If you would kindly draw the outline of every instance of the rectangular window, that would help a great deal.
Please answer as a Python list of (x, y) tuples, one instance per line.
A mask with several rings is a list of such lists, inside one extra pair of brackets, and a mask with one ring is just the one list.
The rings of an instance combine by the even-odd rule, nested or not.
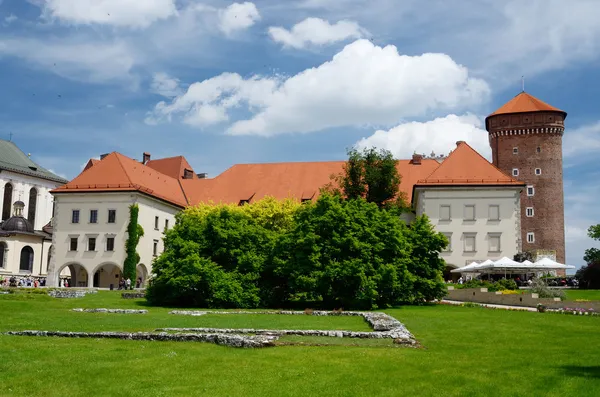
[(169, 220), (167, 219), (165, 219), (165, 230), (168, 230), (169, 226)]
[(80, 211), (78, 210), (72, 210), (72, 220), (71, 222), (75, 224), (78, 223), (79, 223), (79, 219)]
[(476, 252), (476, 234), (464, 234), (464, 252)]
[(114, 251), (114, 244), (115, 240), (114, 237), (108, 237), (106, 241), (106, 251)]
[(512, 171), (512, 175), (516, 177), (519, 176), (519, 170), (515, 168)]
[(448, 205), (441, 205), (440, 208), (440, 220), (443, 221), (450, 221), (451, 219), (451, 207)]
[(537, 147), (536, 149), (537, 153), (541, 153), (541, 147)]
[(89, 222), (94, 224), (97, 223), (98, 215), (98, 210), (90, 210), (90, 217)]
[(71, 238), (70, 239), (70, 251), (77, 251), (78, 249), (78, 239), (77, 237), (73, 237)]
[(532, 185), (528, 185), (530, 186), (527, 186), (527, 196), (531, 197), (534, 196), (535, 192), (535, 190), (533, 186)]
[(490, 205), (489, 207), (488, 216), (488, 220), (493, 221), (498, 221), (500, 220), (500, 216), (499, 205)]
[(153, 256), (157, 256), (158, 252), (158, 240), (154, 240), (153, 245)]
[(518, 147), (514, 147), (513, 150), (513, 154), (518, 154)]
[(155, 220), (154, 225), (155, 230), (158, 230), (159, 228), (159, 217), (157, 216), (155, 216)]
[(448, 242), (448, 246), (442, 251), (444, 252), (451, 252), (452, 250), (452, 233), (443, 233), (443, 235), (447, 238)]
[(464, 220), (467, 221), (475, 221), (475, 205), (465, 205), (464, 210)]
[(533, 217), (534, 215), (534, 208), (532, 207), (527, 207), (526, 210), (526, 216), (529, 217)]
[(108, 223), (116, 223), (116, 210), (113, 209), (109, 209), (108, 212)]
[(95, 251), (96, 249), (96, 238), (94, 237), (90, 237), (88, 240), (88, 251)]
[(530, 243), (534, 243), (535, 241), (535, 236), (533, 232), (529, 232), (528, 234), (527, 232), (527, 242)]
[(541, 172), (541, 168), (536, 168), (535, 171), (535, 175), (541, 175), (542, 171)]
[(489, 245), (488, 250), (490, 252), (500, 252), (501, 250), (501, 235), (497, 234), (489, 234), (488, 237), (488, 241)]

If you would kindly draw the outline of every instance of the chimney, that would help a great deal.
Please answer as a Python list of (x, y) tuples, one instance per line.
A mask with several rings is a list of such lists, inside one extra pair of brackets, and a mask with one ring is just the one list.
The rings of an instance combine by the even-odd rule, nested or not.
[(456, 144), (457, 148), (460, 144), (464, 144), (467, 142), (460, 140), (462, 141), (457, 141)]
[(102, 160), (110, 154), (108, 153), (104, 153), (106, 154), (101, 154), (100, 156), (100, 160)]
[(192, 170), (188, 169), (184, 169), (184, 172), (183, 179), (193, 179), (194, 172)]
[(199, 179), (204, 179), (208, 178), (208, 174), (206, 173), (198, 173), (197, 176)]
[(415, 165), (420, 165), (422, 161), (423, 157), (424, 156), (420, 154), (414, 153), (412, 157), (412, 164)]
[(145, 164), (149, 161), (150, 161), (151, 157), (151, 154), (147, 152), (145, 152), (143, 153), (143, 157), (142, 164), (146, 165)]

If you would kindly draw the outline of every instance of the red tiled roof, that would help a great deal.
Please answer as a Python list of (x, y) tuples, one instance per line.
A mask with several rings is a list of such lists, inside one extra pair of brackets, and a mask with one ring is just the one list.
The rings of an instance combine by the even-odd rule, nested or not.
[(174, 157), (166, 158), (161, 159), (151, 160), (146, 163), (147, 166), (157, 171), (176, 179), (183, 179), (185, 169), (192, 171), (192, 179), (198, 179), (197, 175), (194, 173), (193, 169), (187, 161), (184, 156), (178, 156)]
[(83, 170), (84, 171), (90, 168), (94, 165), (98, 163), (100, 160), (92, 158), (88, 161)]
[[(311, 199), (319, 196), (320, 189), (332, 181), (331, 175), (336, 175), (343, 171), (344, 161), (332, 161), (328, 162), (299, 162), (255, 164), (241, 164), (235, 165), (213, 179), (199, 180), (181, 180), (182, 184), (191, 205), (202, 202), (229, 203), (237, 204), (242, 200), (259, 200), (267, 196), (272, 196), (279, 199), (290, 198), (299, 199)], [(409, 160), (399, 160), (397, 168), (402, 177), (400, 190), (410, 197), (414, 183), (432, 172), (440, 165), (435, 159), (423, 159), (420, 165), (415, 165)]]
[(544, 111), (555, 111), (565, 113), (565, 112), (546, 103), (525, 92), (521, 92), (504, 105), (488, 116), (488, 117), (496, 115), (505, 114), (529, 112)]
[(458, 186), (465, 185), (524, 185), (524, 183), (515, 179), (504, 173), (492, 164), (465, 142), (458, 142), (457, 147), (441, 164), (438, 168), (425, 178), (417, 181), (415, 186), (450, 185), (454, 185)]
[(178, 180), (165, 175), (117, 152), (113, 152), (80, 174), (75, 179), (54, 190), (50, 193), (81, 192), (102, 191), (106, 192), (121, 191), (138, 191), (150, 195), (178, 206), (184, 207), (188, 204), (184, 193)]

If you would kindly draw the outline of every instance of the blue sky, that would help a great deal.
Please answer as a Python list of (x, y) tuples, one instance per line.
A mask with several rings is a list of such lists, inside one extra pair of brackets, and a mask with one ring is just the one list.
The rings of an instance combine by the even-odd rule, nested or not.
[(42, 165), (68, 178), (75, 177), (89, 158), (115, 150), (138, 159), (145, 150), (155, 158), (184, 154), (197, 171), (214, 176), (235, 163), (345, 159), (345, 148), (360, 143), (387, 148), (400, 158), (408, 158), (414, 151), (448, 153), (457, 140), (465, 140), (489, 158), (490, 152), (482, 119), (520, 91), (522, 75), (528, 92), (569, 113), (564, 141), (565, 199), (568, 263), (581, 266), (583, 251), (594, 244), (584, 232), (591, 223), (599, 223), (600, 167), (595, 158), (600, 152), (600, 123), (597, 96), (600, 86), (600, 29), (595, 16), (600, 14), (600, 3), (593, 0), (564, 1), (560, 0), (428, 0), (257, 0), (252, 2), (169, 0), (0, 0), (0, 136), (7, 138), (12, 132), (14, 141)]

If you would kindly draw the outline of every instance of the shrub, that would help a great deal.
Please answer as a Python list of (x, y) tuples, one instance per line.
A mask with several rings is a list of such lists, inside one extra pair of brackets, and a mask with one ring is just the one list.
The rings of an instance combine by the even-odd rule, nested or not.
[(561, 298), (563, 301), (565, 298), (565, 294), (563, 290), (557, 289), (553, 289), (549, 288), (545, 281), (541, 278), (537, 278), (533, 280), (531, 292), (538, 294), (540, 298)]
[(518, 287), (515, 281), (511, 279), (501, 279), (495, 283), (497, 287), (497, 290), (518, 290)]

